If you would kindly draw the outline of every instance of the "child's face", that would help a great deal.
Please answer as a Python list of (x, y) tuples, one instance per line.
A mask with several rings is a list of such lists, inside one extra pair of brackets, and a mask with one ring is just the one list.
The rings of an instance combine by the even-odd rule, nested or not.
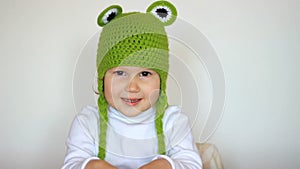
[(146, 110), (155, 104), (158, 99), (159, 95), (160, 83), (160, 78), (158, 74), (153, 70), (139, 67), (125, 66), (120, 66), (108, 70), (105, 75), (104, 80), (104, 91), (105, 97), (108, 103), (113, 107), (119, 111), (126, 116), (131, 117), (139, 115), (142, 112)]

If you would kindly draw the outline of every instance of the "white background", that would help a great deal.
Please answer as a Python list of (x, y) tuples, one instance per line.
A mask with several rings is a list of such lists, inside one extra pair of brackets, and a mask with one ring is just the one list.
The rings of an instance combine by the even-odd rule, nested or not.
[[(300, 44), (300, 1), (294, 0), (281, 1), (273, 0), (254, 0), (250, 1), (242, 0), (207, 1), (201, 0), (173, 0), (181, 18), (195, 26), (205, 35), (214, 47), (218, 55), (224, 70), (226, 85), (226, 106), (220, 125), (209, 141), (217, 146), (222, 156), (226, 169), (264, 169), (268, 168), (279, 169), (298, 169), (300, 165), (300, 114), (299, 98), (300, 94), (299, 64)], [(146, 0), (125, 1), (93, 0), (87, 1), (47, 0), (0, 0), (0, 75), (1, 79), (0, 88), (0, 168), (7, 169), (23, 168), (28, 169), (52, 169), (61, 167), (65, 152), (65, 141), (70, 125), (75, 114), (72, 90), (72, 79), (78, 55), (88, 39), (100, 30), (96, 23), (96, 18), (101, 10), (114, 3), (120, 3), (125, 11), (143, 11), (154, 1)]]

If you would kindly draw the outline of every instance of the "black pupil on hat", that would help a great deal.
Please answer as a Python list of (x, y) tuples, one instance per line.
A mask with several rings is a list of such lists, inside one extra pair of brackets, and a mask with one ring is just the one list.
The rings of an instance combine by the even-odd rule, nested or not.
[(167, 10), (163, 8), (160, 8), (156, 10), (156, 13), (162, 18), (164, 18), (168, 15), (168, 11)]
[(111, 21), (114, 17), (115, 19), (116, 14), (117, 13), (113, 12), (111, 13), (110, 13), (107, 19), (107, 21)]

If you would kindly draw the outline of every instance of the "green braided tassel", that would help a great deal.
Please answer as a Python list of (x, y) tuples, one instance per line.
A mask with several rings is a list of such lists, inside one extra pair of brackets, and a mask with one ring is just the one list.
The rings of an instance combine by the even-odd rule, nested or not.
[(167, 102), (167, 98), (164, 92), (162, 92), (160, 97), (156, 105), (156, 117), (155, 122), (156, 126), (156, 130), (158, 141), (158, 153), (162, 155), (166, 154), (166, 149), (164, 137), (163, 125), (163, 121), (164, 113), (166, 109), (167, 105), (168, 106)]
[(106, 141), (107, 125), (108, 121), (107, 108), (107, 104), (106, 100), (104, 96), (103, 89), (103, 80), (99, 80), (98, 85), (99, 96), (98, 101), (100, 123), (100, 127), (99, 144), (99, 148), (98, 157), (103, 160), (105, 159), (106, 151)]

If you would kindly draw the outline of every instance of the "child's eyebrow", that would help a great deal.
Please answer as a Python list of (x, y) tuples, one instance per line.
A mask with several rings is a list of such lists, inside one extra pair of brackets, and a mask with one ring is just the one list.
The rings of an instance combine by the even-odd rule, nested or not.
[(139, 72), (157, 72), (151, 69), (144, 69)]

